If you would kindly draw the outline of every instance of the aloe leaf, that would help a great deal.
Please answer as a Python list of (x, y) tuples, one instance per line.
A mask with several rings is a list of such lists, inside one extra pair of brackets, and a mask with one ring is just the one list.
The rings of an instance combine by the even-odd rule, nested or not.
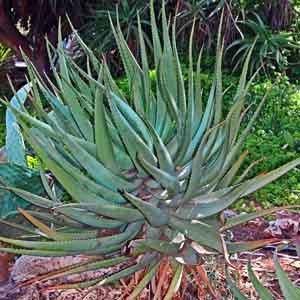
[(11, 192), (17, 195), (23, 199), (36, 206), (42, 207), (45, 208), (52, 208), (54, 204), (54, 202), (48, 199), (41, 196), (39, 196), (28, 191), (12, 187), (4, 186), (0, 186), (0, 188)]
[(20, 255), (24, 255), (37, 256), (42, 257), (40, 256), (47, 257), (56, 257), (73, 256), (77, 254), (78, 255), (82, 252), (80, 251), (75, 251), (71, 252), (67, 251), (61, 251), (41, 250), (35, 250), (19, 248), (1, 247), (0, 250), (0, 252), (7, 253), (15, 254)]
[(121, 177), (113, 173), (108, 169), (100, 162), (93, 156), (89, 153), (71, 138), (67, 136), (63, 136), (63, 141), (68, 148), (68, 149), (74, 156), (84, 169), (94, 178), (96, 182), (103, 185), (107, 188), (113, 190), (111, 191), (116, 191), (118, 186), (125, 188), (130, 188), (134, 186)]
[(251, 119), (248, 123), (246, 128), (244, 129), (233, 147), (228, 155), (225, 165), (227, 167), (224, 169), (228, 169), (232, 162), (233, 161), (240, 150), (253, 125), (255, 121), (259, 115), (265, 102), (267, 99), (268, 93), (266, 93), (264, 97), (258, 106)]
[(138, 263), (137, 264), (127, 268), (127, 269), (120, 271), (114, 274), (109, 276), (103, 280), (99, 282), (99, 285), (103, 285), (111, 283), (121, 279), (122, 278), (126, 277), (140, 270), (144, 269), (144, 267), (152, 263), (158, 259), (156, 257), (152, 255), (153, 256), (144, 256), (142, 260)]
[(215, 125), (219, 123), (221, 121), (222, 117), (223, 96), (222, 77), (222, 66), (223, 54), (224, 42), (222, 38), (222, 31), (223, 23), (224, 11), (222, 11), (221, 17), (218, 30), (217, 47), (216, 55), (215, 76), (216, 83), (215, 106), (215, 110), (214, 123)]
[(133, 223), (128, 226), (126, 230), (122, 233), (107, 237), (93, 239), (79, 240), (55, 241), (29, 241), (19, 240), (2, 237), (0, 237), (0, 241), (16, 246), (20, 247), (27, 248), (34, 250), (51, 251), (68, 251), (72, 254), (73, 252), (84, 251), (90, 251), (101, 248), (117, 245), (130, 239), (134, 237), (139, 232), (141, 228), (141, 224), (137, 223)]
[(141, 23), (140, 16), (138, 13), (138, 31), (140, 47), (142, 66), (143, 74), (142, 72), (141, 85), (142, 85), (141, 90), (142, 95), (145, 108), (145, 112), (148, 116), (151, 121), (150, 113), (151, 101), (151, 83), (149, 73), (149, 65), (146, 48), (145, 41), (143, 33)]
[(83, 224), (96, 228), (102, 228), (113, 229), (118, 228), (125, 224), (125, 223), (121, 221), (108, 219), (91, 212), (89, 212), (85, 210), (73, 207), (72, 207), (62, 206), (64, 207), (59, 207), (55, 208), (55, 212), (56, 211), (82, 224)]
[(56, 231), (40, 221), (34, 217), (30, 215), (31, 214), (26, 211), (21, 209), (19, 209), (20, 213), (30, 222), (39, 230), (50, 239), (55, 240), (64, 240), (63, 234), (60, 234), (56, 232)]
[(245, 295), (241, 293), (241, 292), (234, 282), (232, 280), (227, 270), (226, 274), (226, 278), (227, 284), (230, 290), (234, 296), (236, 300), (249, 300)]
[[(97, 238), (98, 234), (98, 230), (82, 230), (79, 232), (65, 232), (62, 230), (55, 230), (53, 226), (53, 223), (50, 224), (51, 228), (44, 223), (43, 223), (33, 216), (29, 211), (25, 211), (21, 209), (19, 209), (19, 210), (24, 217), (36, 227), (39, 231), (41, 236), (45, 236), (50, 239), (58, 241), (73, 240), (92, 239)], [(36, 231), (35, 234), (37, 233)]]
[(124, 195), (129, 202), (134, 206), (144, 215), (147, 220), (152, 226), (157, 227), (163, 226), (167, 224), (169, 219), (168, 214), (167, 214), (161, 209), (131, 194), (125, 192)]
[(136, 209), (132, 208), (109, 204), (89, 204), (84, 203), (80, 204), (66, 204), (62, 206), (56, 207), (55, 210), (63, 213), (64, 212), (69, 212), (70, 214), (70, 208), (79, 208), (89, 210), (90, 212), (98, 214), (100, 216), (102, 216), (114, 219), (121, 222), (131, 222), (140, 221), (144, 220), (144, 216)]
[(172, 94), (167, 85), (167, 80), (164, 75), (162, 71), (163, 67), (162, 63), (159, 63), (158, 67), (157, 82), (159, 93), (160, 93), (162, 98), (166, 105), (169, 114), (172, 119), (176, 121), (178, 127), (182, 127), (182, 123), (180, 118), (179, 109), (176, 102), (176, 99)]
[(202, 82), (201, 75), (201, 62), (203, 51), (203, 47), (202, 47), (199, 53), (197, 63), (195, 79), (195, 114), (194, 131), (198, 128), (201, 118), (203, 110), (202, 105), (202, 91), (203, 93), (202, 87), (201, 80)]
[(208, 145), (211, 138), (211, 136), (213, 140), (219, 129), (219, 125), (218, 125), (206, 131), (199, 146), (193, 159), (192, 162), (190, 175), (187, 187), (185, 193), (184, 198), (182, 202), (188, 201), (192, 196), (196, 189), (197, 190), (201, 175), (203, 176), (201, 171), (200, 171), (203, 166), (205, 163), (204, 148)]
[(37, 130), (26, 131), (24, 133), (27, 139), (43, 161), (53, 173), (58, 180), (62, 183), (64, 187), (74, 199), (80, 202), (84, 199), (89, 202), (101, 201), (106, 202), (100, 195), (110, 194), (110, 199), (118, 202), (122, 202), (122, 198), (119, 194), (109, 190), (86, 177), (75, 167), (62, 156), (58, 152), (53, 146), (52, 142), (47, 141), (43, 135)]
[(57, 234), (58, 237), (57, 240), (78, 240), (93, 239), (98, 237), (99, 231), (97, 230), (83, 230), (80, 232), (60, 232), (63, 230), (57, 230), (56, 234)]
[(132, 300), (137, 298), (138, 296), (144, 289), (149, 283), (155, 275), (157, 270), (159, 267), (161, 262), (159, 260), (159, 262), (150, 267), (146, 274), (143, 278), (135, 288), (131, 294), (129, 295), (128, 300)]
[[(50, 272), (47, 274), (42, 275), (35, 277), (35, 282), (42, 282), (65, 276), (81, 273), (94, 270), (98, 270), (104, 268), (113, 267), (120, 264), (127, 262), (129, 260), (128, 257), (127, 257), (122, 256), (114, 258), (101, 260), (99, 261), (90, 261), (83, 263), (72, 265)], [(25, 286), (29, 285), (33, 281), (29, 280), (24, 282), (23, 283), (22, 281), (21, 286)]]
[(246, 157), (248, 154), (247, 150), (246, 152), (245, 150), (240, 156), (238, 159), (232, 166), (226, 174), (222, 179), (218, 185), (218, 188), (224, 188), (230, 185), (234, 179)]
[(138, 158), (140, 163), (145, 170), (158, 181), (161, 185), (167, 189), (172, 193), (178, 191), (179, 189), (179, 183), (177, 178), (167, 173), (153, 165), (140, 155), (138, 155)]
[(54, 202), (58, 202), (58, 200), (55, 193), (55, 189), (54, 184), (52, 189), (49, 183), (47, 176), (46, 178), (45, 169), (44, 171), (43, 166), (41, 166), (40, 169), (40, 175), (43, 186), (49, 198)]
[(175, 217), (170, 218), (169, 226), (174, 229), (179, 231), (183, 234), (188, 238), (193, 240), (204, 246), (211, 248), (218, 251), (222, 254), (223, 250), (222, 241), (220, 235), (217, 230), (217, 229), (209, 225), (199, 221), (186, 221)]
[(278, 278), (279, 284), (282, 292), (286, 300), (292, 300), (299, 299), (300, 295), (300, 289), (295, 286), (290, 280), (287, 275), (283, 270), (279, 262), (277, 257), (275, 257), (275, 264), (276, 274)]
[(166, 294), (164, 298), (164, 300), (171, 300), (176, 293), (178, 291), (181, 284), (182, 277), (184, 268), (182, 264), (180, 264), (176, 263), (175, 268), (175, 272), (170, 285)]
[(162, 73), (163, 71), (164, 78), (166, 78), (166, 88), (170, 93), (174, 99), (178, 99), (177, 89), (177, 85), (178, 81), (176, 77), (177, 72), (176, 71), (176, 65), (174, 61), (174, 55), (169, 34), (169, 28), (166, 15), (165, 4), (166, 3), (162, 2), (162, 25), (163, 47), (163, 53), (161, 57), (161, 61), (163, 66)]
[(27, 210), (30, 214), (46, 222), (48, 223), (46, 224), (52, 224), (55, 226), (65, 226), (74, 228), (75, 230), (78, 229), (82, 229), (85, 227), (84, 224), (83, 224), (63, 215), (55, 215), (50, 213), (33, 210)]
[(152, 34), (153, 48), (154, 54), (155, 66), (157, 66), (162, 54), (162, 49), (158, 31), (158, 29), (155, 16), (154, 4), (154, 0), (150, 0), (150, 9), (151, 27)]
[(233, 253), (244, 252), (253, 250), (264, 247), (264, 246), (269, 245), (275, 242), (278, 242), (278, 239), (274, 238), (270, 238), (270, 239), (259, 240), (255, 241), (239, 242), (230, 242), (226, 243), (227, 248), (229, 253)]
[[(10, 109), (13, 110), (13, 111), (17, 118), (21, 126), (24, 127), (24, 124), (28, 125), (28, 123), (33, 127), (37, 128), (40, 130), (47, 136), (57, 140), (59, 139), (59, 135), (47, 124), (33, 117), (26, 113), (17, 110), (10, 106)], [(69, 134), (66, 134), (70, 137), (71, 135), (73, 139), (82, 146), (88, 151), (91, 153), (96, 153), (96, 148), (93, 144), (82, 139)]]
[(264, 209), (260, 211), (246, 214), (241, 214), (237, 216), (228, 219), (226, 222), (225, 226), (222, 227), (222, 230), (226, 230), (239, 225), (244, 224), (249, 221), (257, 218), (273, 214), (278, 211), (281, 210), (295, 209), (300, 208), (300, 206), (298, 205), (293, 205), (289, 206), (277, 207), (268, 209)]
[(236, 180), (235, 182), (234, 180), (234, 184), (238, 184), (243, 182), (245, 178), (247, 178), (248, 175), (253, 168), (263, 160), (264, 159), (261, 159), (257, 160), (251, 163), (244, 171)]
[(97, 72), (98, 72), (100, 68), (100, 64), (99, 61), (96, 56), (93, 52), (84, 42), (73, 25), (69, 17), (67, 15), (68, 22), (77, 40), (84, 51), (90, 58), (91, 61), (96, 71)]
[[(108, 179), (109, 177), (115, 179), (118, 184), (122, 185), (123, 188), (134, 189), (136, 185), (125, 180), (126, 179), (113, 174), (94, 158), (91, 154), (78, 144), (76, 140), (71, 137), (63, 139), (61, 136), (61, 140), (64, 140), (76, 156), (76, 154), (71, 146), (75, 145), (74, 147), (79, 151), (78, 153), (83, 155), (76, 157), (83, 163), (83, 159), (87, 159), (86, 168), (98, 178), (99, 177), (92, 168), (92, 164), (95, 163), (95, 168), (103, 175), (103, 179), (110, 183), (110, 187), (115, 187), (110, 189), (105, 186), (104, 182), (97, 183), (83, 174), (83, 170), (79, 170), (74, 164), (75, 162), (66, 158), (73, 158), (69, 153), (64, 152), (64, 149), (57, 147), (60, 145), (54, 144), (58, 149), (55, 148), (51, 140), (44, 137), (40, 131), (34, 128), (29, 131), (27, 129), (26, 132), (27, 138), (31, 140), (32, 145), (40, 156), (47, 160), (51, 160), (55, 169), (59, 168), (61, 170), (58, 174), (54, 174), (58, 179), (62, 173), (70, 177), (76, 178), (80, 183), (85, 183), (85, 187), (94, 193), (99, 193), (104, 196), (121, 203), (124, 201), (119, 193), (115, 192), (116, 188)], [(63, 171), (59, 166), (63, 166)], [(45, 145), (42, 149), (41, 145)], [(54, 169), (50, 170), (54, 173)], [(73, 191), (69, 191), (71, 195)], [(59, 152), (61, 150), (63, 154)]]
[(114, 102), (118, 108), (118, 109), (131, 126), (139, 135), (148, 146), (151, 146), (151, 140), (152, 140), (147, 128), (143, 121), (133, 109), (116, 95), (115, 94), (111, 94), (111, 98)]
[(94, 123), (95, 133), (95, 141), (97, 152), (97, 156), (98, 160), (103, 161), (104, 165), (109, 169), (110, 169), (114, 172), (119, 173), (119, 169), (116, 162), (115, 155), (107, 123), (106, 119), (104, 103), (104, 94), (103, 90), (97, 87), (95, 97), (95, 114), (94, 119), (95, 125)]
[(97, 240), (96, 239), (86, 240), (80, 240), (52, 242), (42, 242), (28, 241), (18, 240), (1, 237), (0, 236), (0, 241), (6, 243), (19, 247), (22, 247), (34, 250), (51, 251), (62, 251), (60, 252), (70, 251), (71, 255), (74, 252), (80, 251), (84, 251), (93, 250), (98, 244)]
[[(102, 68), (103, 66), (103, 80), (105, 84), (105, 88), (106, 87), (115, 95), (122, 99), (126, 102), (126, 98), (123, 93), (118, 86), (113, 78), (109, 69), (106, 62), (104, 62)], [(102, 86), (98, 86), (98, 88), (103, 88)]]
[[(183, 115), (184, 120), (184, 126), (182, 136), (182, 141), (178, 143), (180, 146), (176, 155), (176, 161), (179, 166), (182, 162), (186, 152), (191, 141), (193, 136), (193, 130), (195, 106), (194, 76), (193, 67), (193, 55), (192, 51), (193, 45), (193, 39), (195, 23), (195, 20), (194, 20), (190, 36), (189, 49), (189, 64), (188, 79), (189, 77), (188, 86), (188, 95), (186, 100), (184, 88), (183, 78), (179, 61), (178, 55), (176, 53), (177, 65), (177, 69), (179, 69), (179, 75), (180, 75), (179, 79), (181, 82), (181, 91), (179, 96), (182, 102), (186, 102), (186, 104), (182, 104), (183, 108), (180, 109), (181, 114)], [(173, 41), (174, 45), (176, 44), (175, 37), (175, 23), (173, 26)], [(176, 52), (177, 53), (176, 47), (174, 47)], [(184, 114), (184, 109), (187, 110)], [(187, 108), (184, 107), (187, 106)]]
[(85, 112), (81, 106), (79, 101), (78, 96), (74, 91), (70, 81), (68, 69), (66, 65), (66, 61), (64, 55), (59, 50), (59, 61), (61, 61), (61, 77), (56, 76), (61, 91), (63, 91), (62, 97), (64, 102), (67, 104), (77, 124), (82, 136), (89, 141), (93, 141), (94, 137), (93, 133), (92, 126)]
[(231, 187), (227, 188), (214, 192), (208, 193), (202, 196), (196, 197), (191, 199), (191, 203), (194, 203), (190, 209), (190, 204), (187, 204), (186, 209), (184, 205), (179, 211), (179, 215), (185, 218), (188, 217), (199, 219), (211, 216), (215, 214), (219, 213), (228, 207), (233, 203), (240, 198), (243, 192), (244, 188), (240, 186)]
[(36, 235), (37, 233), (33, 228), (26, 226), (25, 227), (23, 223), (22, 225), (16, 223), (0, 219), (0, 224), (3, 225), (1, 232), (5, 232), (5, 228), (9, 227), (10, 228), (15, 229), (19, 232), (26, 233), (32, 235)]
[(272, 294), (270, 293), (268, 289), (267, 289), (263, 286), (255, 275), (251, 267), (251, 265), (252, 264), (248, 263), (248, 275), (255, 289), (261, 300), (274, 300), (274, 298)]
[(300, 165), (300, 158), (299, 158), (289, 162), (282, 166), (266, 174), (258, 176), (243, 183), (244, 186), (246, 187), (244, 191), (242, 196), (244, 196), (248, 195), (265, 186), (266, 185), (282, 176), (299, 165)]
[(208, 100), (203, 116), (201, 122), (196, 131), (185, 156), (184, 162), (189, 161), (197, 149), (206, 131), (211, 125), (213, 120), (214, 114), (215, 103), (216, 83), (217, 82), (213, 81)]
[(120, 136), (124, 142), (133, 161), (137, 160), (136, 159), (137, 152), (141, 152), (150, 162), (155, 162), (155, 157), (151, 150), (141, 137), (132, 127), (126, 119), (121, 113), (115, 103), (112, 98), (110, 102), (110, 106), (112, 113), (113, 119), (115, 123), (118, 128), (119, 132), (125, 133)]
[(155, 130), (150, 123), (147, 123), (149, 130), (150, 133), (153, 139), (154, 145), (158, 159), (159, 167), (164, 171), (167, 173), (174, 175), (175, 173), (175, 167), (171, 156), (167, 148)]
[(137, 241), (137, 245), (140, 246), (141, 246), (149, 250), (154, 250), (160, 253), (172, 256), (174, 256), (179, 253), (179, 247), (178, 243), (177, 245), (168, 241), (159, 240), (147, 239), (143, 239), (145, 240), (141, 240)]
[(183, 76), (182, 69), (180, 62), (177, 48), (176, 43), (176, 17), (172, 26), (172, 40), (173, 54), (175, 63), (175, 73), (177, 80), (177, 100), (179, 111), (183, 118), (185, 117), (187, 110), (187, 101), (186, 97), (184, 80)]
[(243, 67), (240, 78), (239, 83), (236, 94), (234, 98), (235, 98), (237, 102), (241, 101), (245, 96), (245, 91), (246, 93), (247, 89), (245, 90), (246, 83), (249, 66), (254, 47), (255, 47), (255, 43), (253, 43), (247, 54), (247, 56), (244, 64)]
[(129, 79), (133, 79), (135, 76), (134, 72), (141, 72), (141, 69), (132, 52), (129, 47), (127, 42), (123, 34), (123, 33), (118, 15), (118, 10), (117, 12), (117, 26), (114, 26), (110, 17), (110, 21), (111, 25), (118, 47), (118, 48), (122, 57), (122, 61), (124, 65), (127, 75)]

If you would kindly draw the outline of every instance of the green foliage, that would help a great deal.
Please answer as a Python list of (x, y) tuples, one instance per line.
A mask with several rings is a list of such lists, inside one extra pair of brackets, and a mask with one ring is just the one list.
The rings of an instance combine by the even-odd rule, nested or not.
[[(283, 163), (298, 156), (299, 152), (298, 142), (300, 137), (299, 133), (300, 123), (300, 94), (299, 87), (290, 83), (286, 77), (279, 77), (273, 84), (272, 92), (270, 94), (264, 110), (255, 127), (255, 131), (249, 136), (245, 144), (245, 148), (249, 151), (248, 165), (251, 161), (255, 161), (263, 158), (263, 160), (253, 168), (251, 175), (262, 173), (277, 167)], [(297, 168), (290, 173), (282, 178), (254, 194), (256, 199), (265, 209), (275, 205), (300, 204), (300, 195), (299, 191), (300, 185), (300, 173)], [(272, 85), (268, 79), (264, 82), (255, 84), (252, 89), (251, 100), (255, 103), (264, 92), (267, 86)]]
[[(216, 23), (216, 19), (220, 20), (220, 13), (223, 8), (226, 7), (224, 0), (216, 1), (188, 0), (190, 1), (182, 1), (178, 2), (177, 8), (177, 12), (172, 12), (170, 8), (170, 13), (177, 14), (176, 22), (177, 28), (176, 33), (179, 39), (179, 44), (183, 49), (187, 44), (187, 37), (190, 33), (194, 23), (195, 23), (194, 34), (194, 44), (199, 50), (202, 46), (205, 47), (210, 48), (215, 41), (217, 30), (218, 25)], [(226, 27), (229, 32), (231, 28)], [(224, 24), (224, 26), (229, 25), (231, 24)], [(229, 3), (228, 7), (232, 5)]]
[(4, 46), (0, 44), (0, 67), (1, 65), (11, 54), (11, 50), (9, 48), (5, 47)]
[[(108, 17), (109, 15), (115, 25), (118, 22), (125, 38), (129, 44), (132, 51), (136, 54), (138, 53), (138, 43), (139, 37), (138, 30), (137, 15), (139, 14), (143, 28), (147, 27), (149, 33), (149, 22), (150, 22), (148, 10), (149, 4), (147, 1), (139, 0), (127, 0), (116, 3), (113, 1), (97, 1), (90, 6), (92, 12), (81, 29), (81, 31), (86, 41), (91, 48), (100, 53), (104, 52), (107, 60), (111, 62), (115, 59), (114, 63), (119, 63), (120, 61), (116, 59), (116, 54), (114, 53), (117, 47)], [(146, 42), (150, 42), (149, 41), (145, 34)]]

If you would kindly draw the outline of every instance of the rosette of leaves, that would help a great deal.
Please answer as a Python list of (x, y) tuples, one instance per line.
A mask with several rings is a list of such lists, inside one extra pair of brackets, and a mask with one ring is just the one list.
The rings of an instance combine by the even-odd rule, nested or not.
[[(48, 188), (49, 198), (41, 197), (15, 188), (5, 187), (41, 209), (36, 214), (23, 211), (23, 215), (39, 229), (33, 239), (23, 239), (19, 237), (1, 237), (0, 241), (7, 244), (0, 251), (41, 256), (60, 256), (82, 254), (102, 257), (95, 261), (74, 266), (43, 276), (39, 280), (122, 264), (119, 271), (102, 277), (59, 287), (64, 288), (86, 287), (110, 283), (145, 269), (145, 275), (130, 297), (135, 298), (151, 280), (159, 267), (167, 258), (171, 263), (174, 275), (164, 299), (169, 299), (178, 290), (184, 269), (196, 267), (206, 254), (212, 255), (221, 254), (228, 258), (228, 254), (256, 248), (268, 244), (270, 240), (234, 243), (224, 240), (223, 231), (259, 216), (275, 212), (276, 208), (270, 210), (229, 219), (225, 224), (222, 220), (222, 212), (239, 198), (247, 196), (300, 164), (300, 158), (266, 174), (245, 181), (248, 172), (235, 177), (245, 157), (245, 153), (240, 153), (243, 143), (263, 105), (264, 98), (243, 131), (239, 130), (242, 121), (245, 98), (253, 78), (247, 83), (246, 78), (251, 51), (248, 56), (236, 91), (234, 104), (227, 116), (222, 116), (222, 41), (219, 35), (214, 79), (208, 99), (202, 99), (200, 75), (200, 53), (195, 72), (192, 53), (193, 29), (190, 38), (190, 58), (188, 80), (184, 81), (176, 45), (175, 24), (170, 35), (164, 7), (162, 11), (162, 40), (159, 36), (152, 1), (150, 6), (155, 68), (156, 72), (155, 84), (150, 84), (149, 65), (140, 21), (138, 21), (141, 55), (141, 66), (137, 63), (126, 42), (119, 23), (112, 27), (130, 86), (130, 94), (127, 98), (118, 87), (107, 66), (99, 62), (93, 53), (77, 35), (78, 39), (87, 56), (87, 71), (82, 69), (60, 49), (57, 50), (60, 66), (58, 71), (54, 71), (56, 81), (45, 84), (29, 61), (28, 68), (31, 78), (35, 111), (34, 116), (23, 107), (19, 110), (13, 109), (25, 138), (42, 162), (53, 174), (70, 197), (67, 203), (57, 201)], [(44, 111), (44, 102), (53, 109), (49, 114)]]

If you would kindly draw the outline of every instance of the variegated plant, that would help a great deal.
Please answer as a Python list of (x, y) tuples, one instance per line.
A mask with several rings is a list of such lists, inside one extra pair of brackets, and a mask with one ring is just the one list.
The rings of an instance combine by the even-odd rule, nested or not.
[[(42, 175), (49, 198), (40, 197), (18, 189), (5, 187), (41, 209), (35, 212), (22, 212), (38, 229), (32, 239), (1, 237), (0, 241), (12, 245), (0, 249), (5, 252), (44, 256), (60, 256), (80, 254), (102, 256), (102, 260), (68, 268), (50, 276), (56, 276), (123, 264), (121, 271), (108, 276), (64, 287), (85, 287), (112, 282), (141, 270), (147, 269), (146, 275), (130, 297), (134, 298), (149, 283), (162, 261), (170, 260), (174, 269), (174, 275), (165, 299), (170, 299), (179, 286), (185, 266), (192, 268), (199, 263), (204, 254), (222, 254), (228, 260), (228, 254), (259, 247), (271, 241), (267, 240), (253, 242), (235, 243), (224, 240), (223, 233), (232, 227), (257, 217), (275, 212), (276, 208), (270, 210), (229, 219), (225, 224), (221, 213), (237, 200), (252, 193), (300, 164), (300, 158), (266, 174), (246, 180), (249, 168), (240, 177), (236, 176), (245, 157), (245, 153), (240, 153), (244, 142), (266, 99), (263, 99), (244, 130), (240, 132), (245, 99), (253, 78), (247, 82), (246, 77), (251, 51), (244, 66), (232, 108), (224, 119), (222, 113), (222, 56), (223, 46), (220, 37), (218, 42), (215, 75), (208, 99), (202, 100), (200, 68), (201, 52), (194, 71), (192, 47), (193, 31), (190, 37), (190, 44), (188, 80), (184, 80), (176, 46), (174, 26), (170, 35), (164, 8), (162, 12), (162, 39), (160, 38), (151, 2), (151, 16), (154, 56), (155, 79), (153, 84), (150, 78), (150, 68), (140, 22), (139, 27), (141, 62), (140, 66), (130, 51), (118, 25), (112, 27), (130, 86), (130, 95), (124, 95), (117, 85), (105, 63), (98, 60), (78, 36), (79, 41), (87, 57), (87, 67), (84, 71), (58, 48), (59, 70), (53, 69), (56, 82), (44, 83), (29, 61), (28, 66), (32, 84), (32, 95), (35, 111), (34, 116), (24, 108), (17, 110), (11, 107), (17, 117), (25, 138), (47, 169), (51, 171), (70, 196), (69, 203), (60, 202), (51, 191)], [(46, 114), (45, 107), (51, 108), (51, 112)]]

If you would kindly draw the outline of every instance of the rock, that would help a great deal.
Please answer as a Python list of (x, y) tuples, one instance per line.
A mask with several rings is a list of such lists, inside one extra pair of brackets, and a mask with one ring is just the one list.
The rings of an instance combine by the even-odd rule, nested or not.
[(44, 282), (36, 283), (24, 288), (18, 288), (18, 284), (30, 279), (33, 279), (40, 275), (72, 265), (89, 261), (92, 259), (84, 256), (72, 256), (55, 258), (51, 258), (27, 256), (22, 256), (17, 259), (12, 269), (8, 283), (0, 287), (0, 300), (53, 300), (90, 300), (94, 299), (101, 300), (119, 299), (122, 294), (122, 290), (109, 286), (101, 287), (90, 290), (88, 289), (56, 291), (48, 291), (44, 288), (59, 284), (65, 284), (99, 278), (108, 273), (117, 271), (119, 268), (113, 268), (109, 270), (105, 269), (101, 269), (80, 274), (76, 274), (62, 277)]

